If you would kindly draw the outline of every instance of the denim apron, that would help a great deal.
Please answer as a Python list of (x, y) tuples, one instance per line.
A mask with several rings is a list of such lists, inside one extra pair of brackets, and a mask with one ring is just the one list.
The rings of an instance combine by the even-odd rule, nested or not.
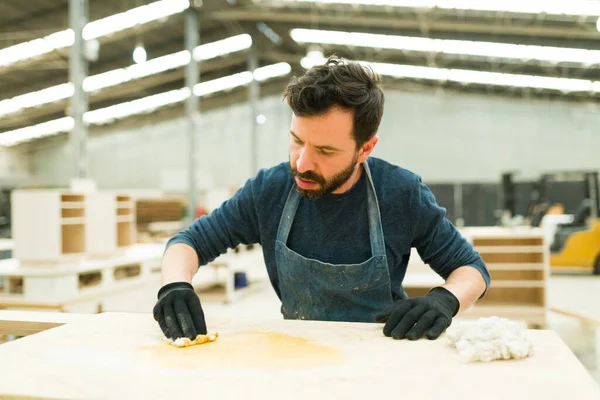
[(375, 322), (375, 315), (393, 302), (382, 226), (378, 203), (368, 163), (364, 161), (363, 166), (368, 178), (368, 201), (369, 235), (372, 254), (371, 258), (361, 264), (332, 264), (306, 258), (288, 248), (286, 244), (301, 195), (293, 185), (289, 193), (279, 224), (275, 246), (275, 253), (280, 293), (282, 304), (281, 311), (285, 319), (357, 322)]

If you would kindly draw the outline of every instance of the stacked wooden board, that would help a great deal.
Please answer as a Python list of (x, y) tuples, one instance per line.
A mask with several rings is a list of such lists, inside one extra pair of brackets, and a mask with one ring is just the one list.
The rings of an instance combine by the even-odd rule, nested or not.
[(140, 198), (136, 199), (136, 218), (139, 232), (143, 232), (146, 231), (148, 225), (155, 222), (161, 222), (180, 221), (183, 216), (188, 202), (182, 198), (174, 197), (172, 198)]

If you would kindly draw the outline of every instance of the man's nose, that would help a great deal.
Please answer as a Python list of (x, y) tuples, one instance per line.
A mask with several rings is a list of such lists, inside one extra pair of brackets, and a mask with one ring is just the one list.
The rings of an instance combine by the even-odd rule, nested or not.
[(300, 153), (300, 155), (296, 162), (296, 169), (301, 173), (307, 172), (315, 169), (315, 165), (311, 158), (310, 152), (306, 149), (302, 149)]

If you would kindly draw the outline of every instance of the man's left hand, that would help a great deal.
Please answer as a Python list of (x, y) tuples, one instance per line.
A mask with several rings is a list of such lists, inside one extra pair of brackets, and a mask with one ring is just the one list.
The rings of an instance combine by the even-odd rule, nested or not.
[(424, 335), (430, 340), (436, 339), (451, 325), (452, 319), (456, 314), (460, 307), (459, 300), (448, 290), (442, 287), (434, 287), (427, 295), (398, 301), (393, 304), (380, 314), (376, 316), (376, 322), (386, 322), (383, 331), (384, 335), (396, 339), (403, 339), (416, 340), (420, 338)]

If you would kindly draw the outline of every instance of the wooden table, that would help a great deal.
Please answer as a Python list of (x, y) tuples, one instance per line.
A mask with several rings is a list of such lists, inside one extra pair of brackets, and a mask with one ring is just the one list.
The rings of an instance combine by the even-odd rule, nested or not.
[[(220, 319), (208, 316), (209, 331), (218, 331), (220, 336), (217, 342), (183, 349), (170, 346), (161, 340), (160, 330), (149, 314), (105, 313), (85, 316), (80, 322), (73, 317), (63, 325), (4, 344), (0, 346), (0, 397), (84, 398), (88, 399), (133, 398), (273, 399), (392, 398), (421, 399), (561, 399), (600, 399), (600, 389), (559, 337), (553, 331), (528, 331), (537, 354), (529, 359), (466, 364), (442, 336), (439, 340), (397, 341), (383, 336), (380, 324), (337, 323), (306, 321)], [(0, 311), (0, 320), (14, 320), (14, 316)], [(24, 318), (29, 325), (32, 319)]]

